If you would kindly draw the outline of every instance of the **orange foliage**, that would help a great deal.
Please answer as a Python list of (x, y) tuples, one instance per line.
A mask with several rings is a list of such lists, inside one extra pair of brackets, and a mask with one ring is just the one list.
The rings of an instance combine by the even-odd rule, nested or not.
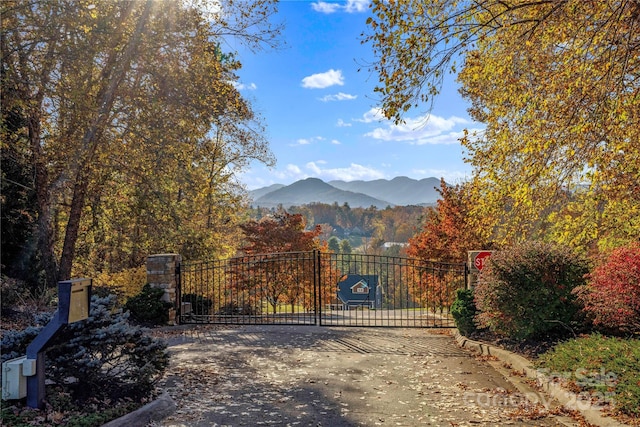
[(289, 252), (308, 252), (322, 247), (317, 239), (321, 232), (320, 226), (316, 226), (313, 230), (305, 231), (306, 221), (302, 214), (290, 214), (285, 211), (280, 211), (273, 216), (264, 218), (259, 221), (252, 220), (240, 226), (248, 243), (243, 248), (245, 255), (253, 255), (264, 254), (246, 274), (250, 275), (253, 280), (243, 280), (245, 286), (249, 285), (251, 289), (250, 293), (259, 299), (265, 299), (271, 306), (275, 314), (278, 304), (285, 303), (290, 305), (293, 313), (297, 304), (301, 304), (307, 308), (313, 305), (308, 303), (309, 295), (313, 295), (313, 260), (305, 258), (304, 254), (285, 254)]
[(280, 211), (272, 217), (266, 217), (258, 221), (251, 220), (240, 226), (246, 237), (247, 243), (242, 249), (245, 254), (259, 254), (300, 251), (308, 251), (319, 248), (319, 244), (316, 239), (321, 234), (321, 229), (318, 224), (312, 231), (305, 231), (306, 221), (303, 215), (299, 214), (290, 214), (285, 211)]
[(442, 198), (438, 200), (436, 208), (428, 208), (422, 230), (409, 240), (408, 255), (415, 258), (434, 260), (442, 262), (465, 262), (468, 251), (481, 248), (488, 249), (487, 245), (483, 243), (479, 233), (474, 229), (469, 220), (470, 204), (470, 195), (465, 185), (448, 186), (442, 179), (439, 191)]

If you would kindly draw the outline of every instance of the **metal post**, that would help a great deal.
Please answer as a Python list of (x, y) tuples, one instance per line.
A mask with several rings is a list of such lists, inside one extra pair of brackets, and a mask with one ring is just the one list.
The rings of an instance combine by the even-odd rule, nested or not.
[(315, 314), (314, 325), (322, 324), (322, 297), (321, 280), (320, 276), (321, 272), (320, 263), (321, 265), (320, 253), (317, 249), (313, 250), (314, 274), (314, 294)]
[(58, 309), (51, 320), (27, 347), (27, 360), (36, 360), (36, 368), (35, 375), (27, 376), (27, 405), (32, 408), (44, 409), (45, 403), (45, 351), (50, 343), (67, 324), (86, 319), (89, 315), (89, 310), (91, 291), (91, 279), (75, 279), (58, 283), (58, 294), (59, 304)]
[(182, 302), (182, 283), (181, 266), (181, 262), (177, 262), (175, 267), (176, 295), (176, 300), (174, 304), (175, 309), (176, 313), (176, 323), (181, 324), (182, 322), (183, 311), (182, 308), (183, 307)]
[(62, 323), (59, 315), (59, 311), (56, 311), (54, 317), (45, 327), (27, 348), (27, 359), (36, 360), (36, 374), (32, 376), (27, 377), (27, 406), (40, 409), (44, 409), (45, 389), (45, 352), (44, 350), (49, 342), (65, 327), (66, 323)]
[(469, 290), (470, 289), (469, 278), (469, 270), (468, 265), (465, 261), (464, 266), (464, 276), (465, 290)]

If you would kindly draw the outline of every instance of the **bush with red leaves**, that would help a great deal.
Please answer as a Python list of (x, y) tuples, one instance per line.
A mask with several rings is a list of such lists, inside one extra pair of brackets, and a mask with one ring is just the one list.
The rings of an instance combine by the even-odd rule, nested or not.
[(584, 311), (592, 320), (595, 327), (607, 333), (622, 335), (623, 334), (640, 334), (640, 242), (615, 249), (588, 276), (588, 283), (576, 289), (576, 293), (584, 305)]

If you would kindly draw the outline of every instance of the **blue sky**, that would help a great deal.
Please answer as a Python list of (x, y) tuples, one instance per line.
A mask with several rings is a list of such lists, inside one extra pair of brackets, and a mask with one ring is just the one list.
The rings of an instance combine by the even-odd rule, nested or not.
[(378, 109), (379, 105), (373, 90), (378, 78), (368, 71), (366, 65), (373, 57), (370, 45), (361, 45), (361, 33), (366, 30), (365, 22), (370, 13), (369, 0), (333, 2), (284, 0), (280, 4), (276, 19), (284, 23), (283, 48), (256, 53), (239, 52), (243, 67), (239, 72), (239, 89), (263, 118), (267, 129), (266, 136), (278, 163), (272, 169), (255, 162), (240, 178), (249, 190), (278, 183), (287, 185), (300, 179), (315, 177), (327, 181), (338, 179), (347, 181), (358, 180), (390, 179), (397, 176), (407, 176), (415, 179), (444, 177), (447, 182), (456, 183), (470, 177), (470, 167), (463, 162), (463, 152), (458, 140), (464, 129), (478, 129), (479, 125), (471, 121), (466, 111), (468, 104), (459, 96), (453, 76), (446, 82), (429, 115), (427, 108), (411, 110), (406, 117), (406, 125), (396, 126), (381, 117)]

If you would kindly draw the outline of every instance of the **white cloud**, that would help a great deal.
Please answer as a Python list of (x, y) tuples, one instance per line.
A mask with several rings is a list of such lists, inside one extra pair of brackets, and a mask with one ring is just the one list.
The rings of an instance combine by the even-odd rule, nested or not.
[(355, 180), (370, 180), (386, 178), (384, 173), (374, 168), (353, 163), (346, 167), (330, 168), (326, 168), (327, 162), (321, 159), (316, 161), (308, 162), (304, 166), (300, 166), (293, 164), (289, 164), (283, 169), (271, 172), (277, 182), (291, 182), (312, 177), (322, 179), (326, 181), (337, 179), (348, 181)]
[(312, 8), (314, 11), (329, 14), (333, 13), (341, 9), (342, 7), (340, 4), (336, 3), (330, 3), (322, 1), (318, 1), (320, 2), (315, 2), (311, 3)]
[(302, 79), (302, 86), (305, 88), (320, 89), (336, 85), (344, 86), (344, 78), (341, 70), (331, 69), (323, 73), (319, 73), (308, 76)]
[(340, 11), (344, 11), (348, 13), (357, 13), (366, 11), (368, 8), (371, 0), (347, 0), (346, 4), (343, 5), (339, 3), (331, 2), (320, 1), (311, 3), (312, 9), (317, 12), (328, 14), (334, 13)]
[(251, 83), (247, 85), (243, 83), (235, 82), (232, 83), (237, 90), (255, 90), (257, 89), (257, 85), (255, 83)]
[(306, 169), (310, 170), (313, 174), (319, 177), (321, 175), (322, 171), (322, 169), (315, 163), (317, 162), (309, 162), (305, 165)]
[(288, 173), (297, 174), (295, 175), (300, 174), (302, 173), (301, 169), (297, 166), (292, 164), (288, 164), (286, 167), (286, 170)]
[[(378, 127), (364, 135), (375, 139), (385, 141), (405, 142), (413, 145), (438, 144), (457, 144), (463, 135), (463, 131), (460, 126), (472, 123), (466, 119), (454, 116), (447, 118), (431, 115), (414, 118), (405, 119), (405, 123), (396, 125), (386, 119), (383, 127)], [(372, 110), (364, 116), (366, 117)]]
[(344, 122), (344, 120), (342, 119), (338, 119), (336, 126), (339, 127), (350, 127), (353, 125), (350, 123)]
[(368, 0), (347, 0), (347, 4), (344, 6), (344, 10), (349, 13), (366, 12), (369, 7), (370, 1)]
[(355, 95), (348, 94), (341, 92), (339, 92), (339, 93), (331, 95), (327, 95), (321, 98), (318, 99), (323, 102), (334, 101), (354, 100), (358, 97)]
[(294, 144), (290, 144), (290, 146), (309, 145), (315, 142), (319, 142), (324, 140), (326, 139), (320, 136), (313, 136), (315, 137), (307, 138), (300, 138), (296, 140)]
[(332, 139), (331, 142), (331, 144), (337, 145), (341, 145), (341, 142), (340, 141), (336, 139)]
[(379, 122), (386, 120), (382, 111), (380, 108), (373, 108), (368, 111), (364, 113), (361, 119), (353, 119), (353, 120), (364, 123)]
[(325, 164), (320, 161), (309, 162), (304, 166), (314, 175), (312, 176), (323, 178), (327, 180), (338, 179), (347, 181), (356, 180), (369, 180), (380, 179), (385, 177), (384, 173), (373, 168), (353, 163), (351, 163), (348, 167), (340, 168), (331, 168), (323, 169), (320, 165)]

